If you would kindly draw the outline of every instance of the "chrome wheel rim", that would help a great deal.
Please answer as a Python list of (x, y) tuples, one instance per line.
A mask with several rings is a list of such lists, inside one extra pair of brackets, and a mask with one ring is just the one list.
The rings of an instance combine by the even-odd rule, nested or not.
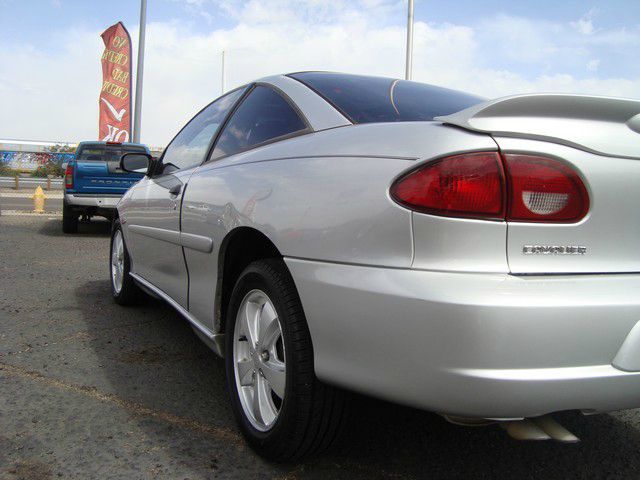
[(124, 245), (121, 230), (117, 230), (113, 237), (111, 253), (111, 274), (113, 287), (116, 294), (120, 293), (122, 288), (124, 272)]
[(273, 427), (279, 415), (284, 400), (286, 381), (285, 353), (281, 326), (273, 303), (263, 291), (255, 289), (247, 293), (241, 303), (236, 316), (233, 347), (233, 355), (236, 390), (245, 415), (255, 429), (261, 431), (266, 431)]

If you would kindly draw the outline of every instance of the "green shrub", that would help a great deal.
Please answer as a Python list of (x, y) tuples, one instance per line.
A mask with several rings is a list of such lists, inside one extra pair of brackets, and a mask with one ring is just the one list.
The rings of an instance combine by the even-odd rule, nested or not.
[(39, 166), (31, 175), (33, 177), (42, 177), (46, 178), (49, 174), (56, 177), (61, 177), (64, 175), (64, 171), (61, 166), (61, 165), (55, 162), (51, 161), (47, 161), (44, 165)]
[(10, 167), (7, 163), (1, 162), (0, 163), (0, 176), (14, 176), (19, 174), (19, 172)]

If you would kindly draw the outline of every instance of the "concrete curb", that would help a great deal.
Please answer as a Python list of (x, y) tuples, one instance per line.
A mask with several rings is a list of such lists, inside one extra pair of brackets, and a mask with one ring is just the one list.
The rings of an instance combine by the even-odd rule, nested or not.
[[(35, 194), (32, 192), (0, 192), (0, 198), (31, 198)], [(48, 193), (44, 191), (46, 199), (62, 199), (64, 194), (60, 193)]]

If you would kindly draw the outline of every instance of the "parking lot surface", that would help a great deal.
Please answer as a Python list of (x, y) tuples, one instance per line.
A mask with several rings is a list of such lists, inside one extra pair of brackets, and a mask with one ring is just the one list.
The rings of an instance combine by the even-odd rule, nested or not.
[[(227, 399), (223, 362), (203, 345), (185, 322), (169, 307), (155, 300), (134, 308), (118, 307), (110, 298), (108, 267), (109, 225), (105, 222), (82, 223), (78, 235), (63, 235), (59, 217), (0, 216), (0, 479), (110, 478), (135, 479), (279, 478), (356, 479), (389, 478), (638, 478), (640, 474), (640, 410), (588, 417), (568, 412), (556, 417), (583, 440), (579, 444), (521, 443), (509, 439), (499, 427), (467, 428), (450, 425), (436, 415), (358, 397), (344, 441), (331, 453), (294, 465), (274, 465), (261, 460), (245, 445), (236, 428)], [(416, 380), (420, 377), (420, 365), (415, 365)]]

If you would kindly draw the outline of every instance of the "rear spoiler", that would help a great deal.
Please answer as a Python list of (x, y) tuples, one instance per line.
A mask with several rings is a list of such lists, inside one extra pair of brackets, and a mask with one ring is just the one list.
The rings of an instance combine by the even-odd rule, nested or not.
[(435, 120), (469, 130), (503, 136), (538, 139), (567, 145), (601, 155), (626, 158), (640, 159), (640, 100), (582, 95), (552, 94), (528, 94), (506, 97), (486, 102), (447, 116), (436, 117)]

